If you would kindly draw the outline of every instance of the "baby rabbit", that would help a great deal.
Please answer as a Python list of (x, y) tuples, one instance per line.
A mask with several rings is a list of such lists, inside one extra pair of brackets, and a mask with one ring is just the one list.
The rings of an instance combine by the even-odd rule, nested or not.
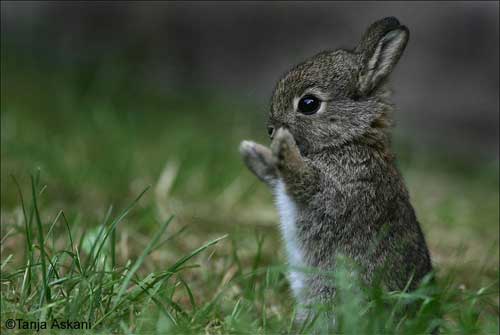
[(389, 290), (403, 289), (411, 281), (410, 288), (415, 288), (423, 277), (432, 270), (428, 248), (411, 204), (408, 193), (391, 151), (390, 139), (391, 113), (393, 109), (385, 84), (389, 75), (402, 55), (409, 37), (409, 30), (393, 17), (388, 17), (371, 24), (355, 49), (321, 52), (291, 69), (277, 84), (272, 98), (268, 126), (268, 131), (272, 141), (270, 149), (250, 141), (243, 141), (240, 146), (241, 155), (248, 168), (273, 191), (280, 216), (282, 233), (291, 270), (289, 274), (290, 285), (296, 299), (303, 304), (331, 300), (335, 293), (335, 283), (321, 274), (308, 274), (295, 269), (302, 267), (310, 267), (326, 271), (335, 269), (337, 256), (342, 255), (354, 261), (358, 266), (361, 279), (368, 285), (378, 279)]

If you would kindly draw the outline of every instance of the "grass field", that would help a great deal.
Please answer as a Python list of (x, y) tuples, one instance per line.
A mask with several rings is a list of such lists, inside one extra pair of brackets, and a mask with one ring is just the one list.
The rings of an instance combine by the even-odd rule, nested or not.
[[(48, 64), (32, 59), (2, 53), (1, 120), (1, 243), (2, 333), (7, 319), (91, 321), (91, 333), (269, 333), (296, 333), (309, 331), (314, 322), (294, 323), (294, 306), (285, 276), (285, 261), (277, 228), (277, 217), (270, 193), (243, 167), (237, 149), (240, 140), (250, 138), (267, 144), (264, 125), (265, 108), (229, 92), (180, 93), (165, 90), (151, 82), (135, 80), (140, 70), (118, 62), (89, 65)], [(400, 135), (395, 137), (395, 147), (419, 218), (427, 238), (438, 275), (438, 285), (425, 285), (416, 293), (386, 293), (371, 289), (358, 291), (338, 273), (341, 285), (337, 310), (339, 331), (355, 334), (391, 332), (420, 334), (436, 325), (451, 333), (498, 333), (499, 198), (498, 160), (450, 153), (446, 148), (428, 148)], [(413, 300), (422, 304), (411, 316), (400, 312)]]

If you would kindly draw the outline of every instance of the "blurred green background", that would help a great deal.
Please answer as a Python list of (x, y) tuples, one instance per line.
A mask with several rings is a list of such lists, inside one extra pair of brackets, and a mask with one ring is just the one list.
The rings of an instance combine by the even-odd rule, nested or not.
[[(145, 67), (144, 58), (135, 58), (140, 51), (133, 48), (103, 47), (101, 54), (97, 45), (88, 44), (89, 54), (65, 54), (51, 41), (29, 47), (17, 37), (39, 34), (51, 24), (43, 20), (18, 35), (2, 31), (1, 70), (1, 207), (2, 238), (8, 233), (14, 235), (2, 242), (2, 254), (14, 253), (13, 264), (22, 262), (22, 223), (19, 197), (12, 175), (18, 180), (25, 193), (29, 194), (29, 176), (39, 169), (46, 188), (41, 199), (42, 219), (49, 221), (62, 209), (78, 231), (91, 231), (101, 222), (109, 206), (124, 208), (147, 186), (152, 187), (121, 225), (117, 234), (118, 263), (124, 264), (140, 252), (159, 223), (174, 213), (173, 231), (187, 227), (183, 234), (152, 254), (143, 271), (153, 271), (211, 238), (229, 234), (202, 262), (202, 274), (192, 273), (189, 278), (198, 301), (206, 300), (217, 287), (210, 280), (211, 270), (222, 277), (232, 271), (226, 260), (236, 250), (243, 266), (251, 267), (255, 257), (257, 241), (264, 236), (259, 265), (279, 265), (285, 262), (277, 227), (278, 221), (270, 192), (243, 167), (237, 148), (242, 139), (251, 139), (268, 144), (265, 128), (267, 99), (229, 86), (222, 90), (219, 85), (197, 84), (196, 71), (188, 83), (162, 85), (161, 71)], [(499, 158), (489, 139), (499, 135), (497, 123), (484, 141), (473, 136), (478, 150), (457, 143), (467, 142), (467, 132), (461, 135), (443, 130), (449, 136), (462, 137), (456, 141), (422, 139), (417, 131), (404, 127), (395, 129), (394, 147), (439, 275), (454, 277), (454, 286), (471, 289), (487, 286), (498, 280), (499, 249)], [(283, 289), (270, 298), (280, 309), (288, 295)], [(498, 74), (492, 85), (497, 95), (490, 98), (498, 104)], [(277, 80), (281, 72), (273, 70), (271, 81)], [(2, 3), (2, 29), (6, 9)], [(416, 88), (398, 86), (400, 92)], [(498, 112), (487, 108), (485, 115)], [(480, 119), (483, 114), (477, 113), (472, 117)], [(77, 23), (85, 26), (88, 21), (82, 20)], [(62, 234), (58, 243), (66, 243)], [(399, 67), (406, 67), (404, 57)], [(273, 81), (265, 84), (271, 89)]]

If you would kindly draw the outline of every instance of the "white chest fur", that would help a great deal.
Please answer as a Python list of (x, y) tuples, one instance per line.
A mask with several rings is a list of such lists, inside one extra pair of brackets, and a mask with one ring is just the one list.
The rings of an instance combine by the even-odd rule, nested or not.
[(291, 287), (295, 296), (298, 297), (304, 286), (304, 275), (302, 272), (293, 269), (294, 267), (299, 268), (305, 266), (303, 255), (298, 242), (297, 235), (296, 218), (297, 220), (297, 209), (296, 205), (286, 192), (284, 181), (279, 180), (275, 187), (275, 198), (281, 222), (281, 230), (285, 245), (289, 264), (292, 268), (289, 272), (289, 278)]

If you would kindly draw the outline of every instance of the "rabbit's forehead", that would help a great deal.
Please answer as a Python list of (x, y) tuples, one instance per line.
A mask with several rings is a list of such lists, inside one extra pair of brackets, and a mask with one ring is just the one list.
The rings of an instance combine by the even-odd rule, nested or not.
[(309, 60), (296, 66), (291, 70), (280, 80), (276, 86), (272, 101), (272, 113), (286, 112), (293, 104), (293, 100), (302, 96), (306, 93), (312, 90), (320, 91), (334, 98), (340, 96), (347, 96), (355, 85), (358, 72), (359, 71), (355, 56), (351, 52), (343, 51), (326, 52), (316, 55)]

